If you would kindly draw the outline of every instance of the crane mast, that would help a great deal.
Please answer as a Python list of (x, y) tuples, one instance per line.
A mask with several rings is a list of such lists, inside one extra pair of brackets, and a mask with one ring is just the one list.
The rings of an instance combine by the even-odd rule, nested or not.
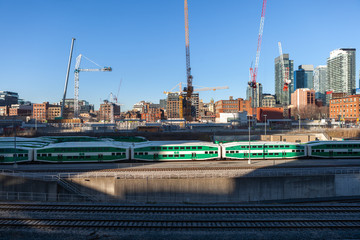
[(61, 118), (63, 118), (64, 112), (65, 101), (67, 90), (69, 75), (71, 63), (72, 57), (73, 49), (75, 38), (72, 38), (72, 40), (70, 52), (68, 63), (66, 78), (64, 89), (63, 98), (61, 109)]
[(260, 56), (261, 47), (263, 31), (264, 26), (265, 14), (267, 0), (263, 0), (262, 8), (260, 25), (258, 38), (257, 47), (256, 57), (254, 69), (251, 66), (250, 71), (250, 77), (249, 86), (253, 88), (256, 88), (256, 84), (258, 69), (259, 62)]
[[(183, 89), (186, 93), (186, 99), (185, 118), (188, 122), (192, 120), (191, 107), (191, 98), (193, 91), (192, 81), (193, 77), (191, 74), (190, 59), (189, 37), (189, 30), (188, 9), (188, 5), (187, 0), (184, 0), (184, 7), (185, 27), (185, 36), (186, 56), (186, 63), (187, 83), (187, 87)], [(182, 108), (180, 111), (180, 118), (182, 118)]]

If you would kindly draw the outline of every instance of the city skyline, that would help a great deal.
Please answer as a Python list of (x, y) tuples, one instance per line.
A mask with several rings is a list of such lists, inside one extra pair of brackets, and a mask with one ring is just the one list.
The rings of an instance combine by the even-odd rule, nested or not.
[[(0, 27), (6, 37), (0, 47), (2, 54), (0, 61), (1, 67), (2, 90), (18, 92), (21, 98), (37, 103), (48, 102), (59, 102), (62, 98), (71, 38), (76, 37), (72, 68), (73, 72), (76, 56), (81, 53), (103, 66), (113, 67), (113, 73), (81, 73), (79, 97), (93, 104), (98, 108), (102, 100), (109, 98), (110, 92), (116, 94), (122, 78), (122, 82), (118, 99), (124, 110), (129, 110), (136, 103), (142, 100), (157, 102), (167, 96), (162, 93), (171, 89), (178, 83), (186, 81), (183, 1), (157, 1), (153, 2), (141, 1), (106, 1), (99, 5), (94, 1), (77, 1), (71, 6), (64, 2), (42, 2), (13, 1), (0, 3), (0, 18), (5, 24)], [(193, 85), (209, 87), (229, 85), (230, 89), (213, 92), (200, 92), (200, 98), (207, 102), (212, 98), (216, 100), (226, 99), (230, 96), (245, 98), (250, 65), (255, 59), (257, 38), (261, 9), (261, 1), (253, 1), (249, 3), (227, 0), (219, 5), (217, 1), (189, 1), (190, 46), (192, 73), (194, 77)], [(325, 1), (305, 1), (299, 6), (294, 2), (268, 1), (258, 76), (258, 82), (262, 84), (265, 92), (274, 94), (274, 59), (279, 56), (277, 42), (281, 40), (284, 53), (288, 53), (296, 66), (304, 64), (325, 65), (331, 51), (341, 48), (359, 48), (359, 34), (356, 30), (355, 14), (360, 8), (360, 2), (353, 0), (343, 2)], [(71, 71), (67, 98), (73, 98), (74, 75)], [(358, 86), (359, 58), (357, 55), (356, 74), (356, 86)], [(95, 67), (90, 63), (84, 61), (82, 67)], [(298, 35), (302, 28), (305, 33), (301, 39)]]

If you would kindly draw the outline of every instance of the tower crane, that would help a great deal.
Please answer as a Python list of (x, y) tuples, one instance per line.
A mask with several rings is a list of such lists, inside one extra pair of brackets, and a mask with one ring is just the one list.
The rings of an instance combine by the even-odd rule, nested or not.
[(291, 80), (289, 80), (289, 67), (285, 67), (283, 55), (281, 42), (278, 42), (279, 51), (281, 64), (282, 71), (283, 83), (284, 81), (283, 91), (288, 91), (288, 87), (291, 82)]
[[(102, 67), (91, 60), (87, 58), (81, 54), (78, 54), (80, 55), (76, 58), (75, 71), (75, 75), (74, 94), (74, 118), (78, 118), (79, 116), (79, 73), (82, 72), (95, 72), (99, 71), (104, 72), (111, 72), (113, 68), (109, 67)], [(86, 58), (88, 60), (101, 68), (98, 69), (84, 69), (80, 68), (80, 65), (82, 57)]]
[(184, 0), (184, 8), (185, 28), (185, 36), (186, 56), (186, 63), (187, 83), (187, 87), (183, 88), (186, 93), (186, 101), (185, 114), (185, 118), (188, 122), (192, 120), (191, 107), (191, 99), (193, 91), (192, 80), (193, 80), (193, 76), (191, 75), (190, 58), (189, 37), (189, 30), (188, 9), (188, 5), (187, 0)]
[(258, 38), (257, 48), (256, 55), (256, 59), (254, 68), (251, 67), (250, 70), (250, 80), (248, 83), (251, 88), (256, 88), (256, 84), (258, 69), (259, 62), (260, 56), (261, 47), (263, 31), (264, 26), (265, 14), (267, 0), (263, 0), (261, 16), (260, 26)]

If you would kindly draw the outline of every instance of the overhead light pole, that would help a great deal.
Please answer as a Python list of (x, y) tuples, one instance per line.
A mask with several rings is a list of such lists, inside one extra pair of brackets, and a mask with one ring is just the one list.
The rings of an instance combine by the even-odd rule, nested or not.
[(301, 117), (299, 113), (298, 115), (299, 129), (299, 133), (301, 130)]
[(250, 142), (251, 136), (251, 124), (250, 119), (251, 115), (248, 115), (249, 119), (249, 155), (248, 164), (251, 164), (251, 146)]

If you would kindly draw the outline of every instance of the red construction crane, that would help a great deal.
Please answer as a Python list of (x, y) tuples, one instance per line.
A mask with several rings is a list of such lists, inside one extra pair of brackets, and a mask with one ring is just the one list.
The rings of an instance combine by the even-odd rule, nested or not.
[(191, 74), (190, 59), (189, 37), (189, 30), (188, 9), (188, 5), (187, 0), (184, 0), (184, 7), (185, 27), (185, 33), (186, 53), (186, 63), (187, 83), (187, 87), (184, 88), (184, 92), (186, 92), (186, 97), (185, 116), (185, 120), (190, 121), (192, 120), (191, 107), (191, 98), (193, 91), (192, 81), (193, 77)]
[(256, 88), (256, 83), (258, 68), (259, 61), (260, 55), (261, 46), (263, 31), (265, 16), (266, 4), (267, 0), (263, 0), (261, 16), (260, 27), (259, 31), (257, 47), (256, 58), (254, 69), (251, 66), (250, 71), (250, 77), (249, 86), (253, 88)]

